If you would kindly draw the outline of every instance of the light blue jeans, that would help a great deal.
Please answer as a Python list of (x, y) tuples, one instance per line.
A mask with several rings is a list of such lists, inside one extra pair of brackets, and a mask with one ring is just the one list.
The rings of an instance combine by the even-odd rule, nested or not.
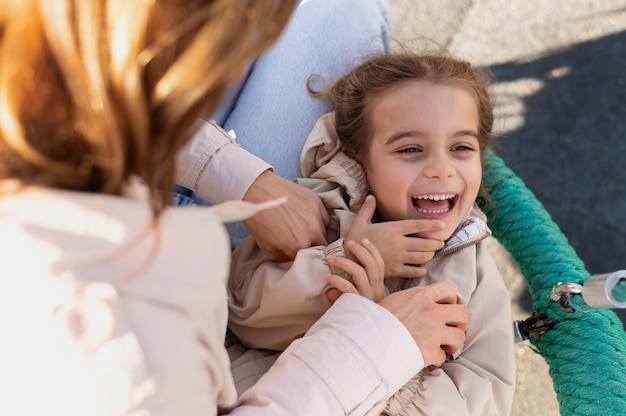
[[(226, 93), (217, 112), (210, 117), (226, 130), (234, 129), (239, 144), (245, 149), (273, 165), (277, 174), (288, 179), (300, 177), (299, 158), (303, 144), (318, 118), (331, 109), (330, 102), (309, 96), (306, 86), (307, 78), (314, 73), (322, 76), (323, 84), (313, 86), (317, 89), (323, 88), (370, 56), (388, 51), (391, 25), (387, 0), (301, 0), (282, 36), (274, 46), (250, 65), (244, 77)], [(228, 224), (233, 247), (248, 233), (242, 223)]]

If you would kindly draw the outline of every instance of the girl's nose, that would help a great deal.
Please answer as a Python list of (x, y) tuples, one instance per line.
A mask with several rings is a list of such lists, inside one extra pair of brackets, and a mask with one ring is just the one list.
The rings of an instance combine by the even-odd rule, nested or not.
[(434, 153), (429, 156), (426, 161), (426, 165), (424, 169), (424, 173), (426, 177), (433, 178), (439, 178), (439, 179), (452, 177), (456, 171), (455, 167), (451, 159), (446, 155)]

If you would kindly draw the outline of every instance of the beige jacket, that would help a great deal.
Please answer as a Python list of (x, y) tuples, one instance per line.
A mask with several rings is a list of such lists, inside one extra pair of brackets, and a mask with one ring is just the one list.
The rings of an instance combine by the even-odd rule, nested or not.
[[(130, 198), (31, 187), (23, 192), (0, 196), (0, 246), (2, 286), (0, 293), (0, 325), (2, 333), (0, 384), (4, 387), (0, 408), (1, 415), (183, 415), (187, 416), (224, 414), (251, 415), (320, 415), (377, 413), (388, 397), (424, 365), (413, 338), (393, 315), (374, 303), (353, 295), (336, 305), (304, 337), (289, 348), (260, 382), (238, 399), (230, 370), (230, 361), (224, 345), (227, 317), (226, 281), (231, 253), (222, 221), (245, 218), (252, 213), (246, 203), (208, 208), (190, 207), (165, 210), (155, 226), (143, 187), (138, 187)], [(392, 336), (400, 341), (392, 346), (396, 354), (416, 356), (409, 363), (394, 357), (383, 361), (378, 359), (389, 346), (383, 341)], [(331, 353), (318, 357), (311, 353), (328, 347)], [(372, 332), (379, 341), (368, 341)], [(353, 345), (365, 345), (355, 353)], [(330, 371), (316, 371), (321, 366)]]
[[(340, 151), (329, 114), (320, 119), (305, 144), (301, 159), (301, 168), (306, 177), (298, 183), (317, 191), (331, 215), (331, 224), (328, 230), (328, 241), (334, 241), (328, 247), (319, 246), (301, 250), (292, 262), (276, 263), (268, 253), (259, 249), (252, 238), (243, 241), (234, 253), (229, 286), (230, 327), (246, 347), (282, 350), (293, 340), (301, 336), (331, 306), (324, 293), (328, 288), (324, 276), (331, 271), (325, 260), (330, 255), (343, 255), (343, 238), (368, 192), (361, 166)], [(513, 397), (515, 377), (512, 320), (510, 309), (510, 297), (490, 253), (481, 242), (489, 233), (480, 210), (476, 207), (444, 248), (426, 266), (429, 273), (422, 279), (391, 279), (386, 282), (388, 292), (400, 290), (402, 285), (424, 285), (447, 279), (457, 285), (461, 302), (469, 307), (471, 319), (463, 351), (459, 357), (445, 363), (442, 368), (425, 370), (398, 392), (387, 405), (388, 414), (427, 415), (445, 414), (464, 415), (509, 415)], [(245, 365), (241, 360), (236, 362), (237, 373), (246, 374)]]

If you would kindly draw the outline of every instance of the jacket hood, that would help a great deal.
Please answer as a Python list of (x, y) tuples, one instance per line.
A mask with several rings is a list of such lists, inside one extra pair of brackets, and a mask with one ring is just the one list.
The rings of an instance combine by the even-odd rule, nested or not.
[(345, 154), (341, 149), (341, 145), (334, 126), (334, 113), (330, 112), (324, 115), (318, 120), (304, 145), (300, 160), (301, 170), (305, 179), (297, 179), (296, 182), (311, 188), (311, 182), (306, 179), (328, 181), (327, 187), (333, 184), (344, 189), (344, 199), (349, 210), (357, 213), (369, 192), (364, 169), (359, 163)]

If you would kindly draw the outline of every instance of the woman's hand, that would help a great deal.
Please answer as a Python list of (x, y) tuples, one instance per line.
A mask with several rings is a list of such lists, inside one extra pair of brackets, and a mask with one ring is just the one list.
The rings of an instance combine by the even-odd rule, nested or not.
[(376, 246), (365, 238), (360, 244), (350, 240), (345, 243), (345, 249), (355, 257), (358, 263), (350, 259), (343, 257), (329, 257), (328, 262), (331, 267), (341, 269), (347, 273), (352, 277), (352, 282), (340, 276), (332, 274), (327, 275), (326, 281), (334, 287), (327, 291), (328, 298), (333, 302), (343, 293), (348, 293), (359, 294), (377, 303), (382, 300), (385, 294), (384, 279), (384, 262)]
[(249, 232), (255, 237), (260, 248), (269, 252), (279, 261), (294, 259), (298, 250), (316, 245), (328, 245), (325, 237), (326, 227), (330, 221), (328, 214), (320, 199), (313, 191), (281, 177), (268, 170), (260, 175), (250, 187), (242, 199), (249, 202), (262, 202), (287, 196), (287, 201), (278, 207), (262, 211), (244, 222)]
[(446, 281), (432, 284), (427, 286), (415, 287), (393, 293), (382, 300), (379, 304), (388, 310), (400, 320), (411, 334), (423, 355), (425, 366), (433, 365), (440, 367), (445, 361), (446, 353), (451, 354), (460, 349), (463, 345), (470, 318), (469, 310), (464, 306), (457, 303), (457, 288), (453, 283)]
[(416, 235), (422, 232), (439, 230), (445, 226), (442, 221), (422, 219), (391, 221), (376, 223), (371, 221), (376, 209), (376, 202), (374, 196), (369, 195), (366, 199), (350, 228), (346, 236), (346, 240), (361, 241), (366, 238), (373, 243), (379, 249), (385, 264), (385, 278), (418, 278), (427, 274), (423, 264), (433, 258), (435, 251), (443, 247), (442, 241), (417, 237)]

